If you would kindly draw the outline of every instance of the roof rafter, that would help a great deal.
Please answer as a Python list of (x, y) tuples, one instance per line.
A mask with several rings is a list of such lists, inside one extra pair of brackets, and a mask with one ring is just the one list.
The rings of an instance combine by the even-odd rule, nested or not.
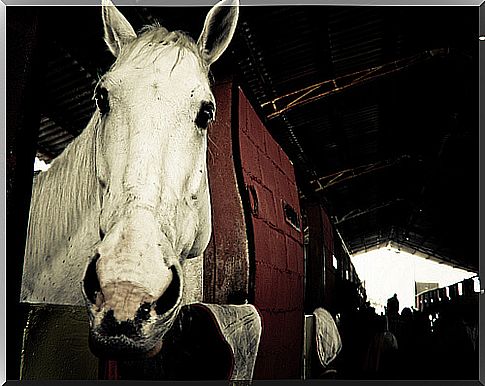
[(266, 111), (267, 118), (272, 119), (296, 107), (319, 100), (325, 97), (347, 89), (405, 69), (411, 66), (428, 60), (437, 56), (443, 56), (449, 53), (449, 49), (440, 48), (439, 49), (427, 50), (418, 54), (405, 58), (401, 59), (335, 78), (316, 83), (275, 98), (262, 104), (262, 108)]
[(398, 163), (405, 158), (409, 158), (409, 155), (403, 155), (393, 160), (385, 160), (369, 164), (361, 165), (354, 168), (345, 169), (335, 173), (325, 176), (319, 177), (309, 183), (314, 186), (314, 191), (317, 192), (328, 188), (332, 186), (348, 180), (381, 170), (392, 166)]

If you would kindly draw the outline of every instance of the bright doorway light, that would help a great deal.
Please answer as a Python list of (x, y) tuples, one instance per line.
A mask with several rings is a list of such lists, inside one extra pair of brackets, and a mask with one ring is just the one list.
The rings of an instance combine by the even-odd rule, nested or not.
[(473, 278), (474, 284), (474, 292), (478, 292), (477, 293), (481, 292), (480, 283), (479, 277), (478, 276)]
[(458, 283), (458, 295), (461, 296), (463, 295), (463, 287), (462, 283)]
[(433, 284), (441, 288), (461, 281), (476, 276), (476, 273), (470, 272), (416, 256), (403, 251), (398, 252), (393, 248), (383, 248), (369, 252), (355, 255), (351, 259), (361, 281), (365, 282), (366, 293), (371, 305), (375, 308), (377, 313), (384, 313), (384, 308), (387, 304), (387, 300), (396, 293), (399, 300), (400, 312), (405, 307), (415, 307), (415, 282)]
[(35, 157), (34, 166), (34, 171), (45, 171), (49, 169), (50, 165), (50, 164), (45, 163), (42, 159), (41, 161), (38, 157)]

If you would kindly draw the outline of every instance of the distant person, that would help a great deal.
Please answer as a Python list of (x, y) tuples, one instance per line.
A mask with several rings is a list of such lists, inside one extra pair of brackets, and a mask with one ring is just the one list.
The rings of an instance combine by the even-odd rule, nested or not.
[(435, 364), (435, 370), (434, 379), (475, 379), (478, 375), (478, 353), (475, 349), (473, 337), (470, 333), (466, 322), (467, 314), (465, 305), (450, 304), (447, 308), (443, 308), (437, 321), (433, 327), (433, 334), (435, 354), (435, 358), (439, 358)]
[[(396, 336), (399, 348), (399, 368), (400, 372), (397, 374), (403, 379), (420, 379), (418, 374), (421, 374), (418, 369), (421, 365), (420, 361), (415, 360), (421, 353), (417, 350), (426, 351), (424, 347), (422, 347), (422, 342), (420, 342), (420, 336), (418, 337), (416, 332), (413, 314), (410, 308), (406, 307), (401, 311), (400, 327), (396, 334)], [(422, 363), (426, 363), (424, 359)]]
[(388, 316), (395, 316), (399, 314), (399, 301), (397, 297), (397, 294), (394, 294), (393, 297), (392, 297), (387, 300), (387, 312)]
[(379, 316), (376, 320), (376, 332), (370, 341), (364, 361), (364, 377), (372, 379), (390, 379), (394, 377), (396, 368), (398, 344), (397, 340), (394, 334), (388, 330), (387, 316)]

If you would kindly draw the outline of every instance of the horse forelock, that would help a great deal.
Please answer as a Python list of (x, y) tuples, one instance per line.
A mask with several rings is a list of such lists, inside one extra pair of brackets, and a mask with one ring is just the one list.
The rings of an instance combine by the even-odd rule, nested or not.
[[(153, 63), (161, 57), (167, 49), (176, 48), (181, 52), (190, 52), (194, 54), (202, 70), (208, 75), (209, 69), (197, 44), (187, 33), (178, 30), (174, 31), (169, 31), (165, 28), (157, 24), (144, 26), (140, 31), (138, 37), (123, 47), (117, 59), (110, 70), (111, 71), (115, 70), (123, 64), (128, 62), (140, 66)], [(176, 67), (177, 61), (174, 65)]]

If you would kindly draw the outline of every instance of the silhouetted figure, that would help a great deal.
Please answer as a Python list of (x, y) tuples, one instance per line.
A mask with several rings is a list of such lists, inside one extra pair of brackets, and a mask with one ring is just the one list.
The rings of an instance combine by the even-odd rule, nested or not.
[(399, 314), (399, 301), (397, 297), (397, 294), (394, 294), (393, 297), (392, 297), (387, 300), (387, 312), (388, 316), (395, 316)]
[(361, 379), (363, 376), (363, 365), (370, 340), (374, 334), (372, 326), (374, 320), (377, 316), (373, 307), (368, 302), (358, 310), (354, 310), (342, 313), (340, 318), (340, 322), (338, 326), (342, 341), (342, 350), (337, 358), (338, 366), (339, 378), (348, 379)]
[(368, 347), (364, 363), (364, 373), (366, 378), (377, 379), (391, 379), (396, 378), (396, 369), (398, 344), (395, 336), (388, 330), (387, 319), (385, 316), (379, 316), (376, 321), (376, 327), (377, 331), (372, 338)]
[(469, 333), (465, 319), (466, 314), (464, 308), (456, 305), (451, 305), (443, 308), (438, 319), (434, 324), (433, 338), (435, 357), (439, 355), (439, 359), (435, 365), (435, 379), (476, 379), (478, 372), (478, 356), (475, 351), (474, 343)]
[(417, 360), (419, 354), (418, 350), (421, 350), (422, 337), (418, 336), (417, 333), (413, 314), (410, 308), (407, 307), (402, 310), (399, 323), (399, 328), (396, 334), (399, 347), (399, 372), (395, 375), (401, 379), (421, 379), (419, 370), (418, 369), (421, 365), (420, 360)]
[[(414, 348), (414, 362), (416, 366), (413, 372), (412, 371), (414, 379), (436, 379), (436, 372), (433, 366), (433, 359), (430, 358), (433, 345), (431, 331), (431, 324), (428, 315), (421, 311), (415, 310), (413, 314), (413, 339), (412, 343)], [(441, 356), (438, 351), (437, 356)]]

